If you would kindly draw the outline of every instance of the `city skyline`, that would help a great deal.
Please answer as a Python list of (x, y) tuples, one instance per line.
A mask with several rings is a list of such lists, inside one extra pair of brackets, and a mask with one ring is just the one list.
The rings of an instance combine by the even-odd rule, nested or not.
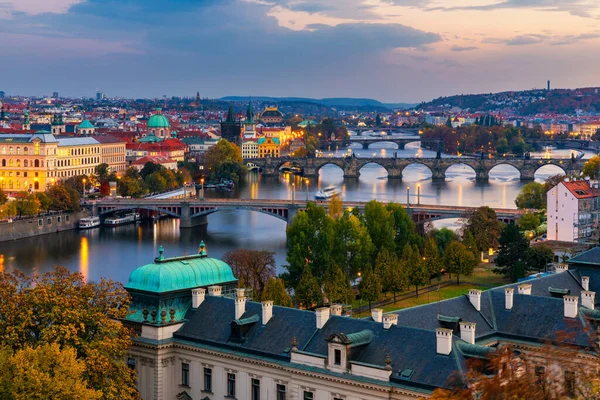
[(600, 57), (593, 49), (600, 43), (600, 31), (595, 24), (600, 17), (600, 5), (591, 0), (501, 0), (453, 1), (379, 0), (326, 1), (306, 0), (229, 0), (222, 2), (179, 1), (166, 7), (163, 2), (134, 0), (124, 2), (91, 0), (5, 0), (0, 8), (0, 48), (6, 61), (0, 68), (5, 93), (29, 95), (57, 92), (65, 96), (91, 96), (98, 89), (110, 96), (131, 97), (192, 96), (198, 90), (201, 96), (215, 98), (230, 95), (325, 97), (365, 97), (387, 102), (419, 102), (445, 95), (545, 88), (546, 79), (552, 80), (552, 86), (569, 88), (597, 86), (595, 67)]

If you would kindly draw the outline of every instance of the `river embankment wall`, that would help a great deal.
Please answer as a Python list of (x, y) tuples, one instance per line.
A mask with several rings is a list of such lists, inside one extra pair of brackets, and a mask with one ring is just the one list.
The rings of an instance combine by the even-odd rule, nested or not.
[(69, 213), (53, 213), (19, 219), (15, 219), (9, 222), (5, 221), (0, 222), (0, 242), (15, 240), (31, 237), (55, 233), (68, 230), (76, 229), (80, 219), (88, 214), (84, 211)]

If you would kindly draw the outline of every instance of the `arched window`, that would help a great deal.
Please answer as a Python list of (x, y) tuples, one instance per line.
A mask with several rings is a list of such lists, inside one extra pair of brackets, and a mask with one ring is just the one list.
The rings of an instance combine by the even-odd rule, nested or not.
[(16, 149), (16, 154), (19, 155), (20, 155), (21, 151), (21, 149), (19, 145)]
[(9, 167), (13, 167), (14, 165), (14, 163), (12, 159), (10, 160), (9, 161)]
[(28, 147), (24, 147), (24, 154), (28, 154)]
[(39, 168), (39, 160), (36, 159), (34, 162), (34, 166), (35, 168)]
[(39, 183), (40, 182), (36, 181), (34, 183), (34, 188), (35, 190), (39, 190)]
[(6, 167), (6, 160), (4, 159), (2, 159), (2, 165), (1, 163), (2, 167)]
[(17, 159), (16, 162), (16, 167), (21, 167), (21, 163), (20, 159)]
[(28, 164), (28, 160), (26, 158), (24, 161), (24, 167), (27, 168), (29, 163)]
[(11, 179), (9, 182), (9, 189), (13, 189), (13, 182)]
[(12, 156), (13, 152), (13, 147), (11, 147), (13, 146), (9, 147), (9, 154), (11, 154)]

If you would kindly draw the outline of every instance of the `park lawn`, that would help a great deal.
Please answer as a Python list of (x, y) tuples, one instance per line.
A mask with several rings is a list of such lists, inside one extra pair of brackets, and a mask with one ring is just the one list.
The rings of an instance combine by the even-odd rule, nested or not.
[(469, 289), (477, 288), (476, 289), (484, 290), (487, 288), (475, 286), (468, 284), (462, 284), (442, 288), (437, 291), (433, 291), (425, 294), (420, 294), (418, 298), (415, 297), (399, 301), (395, 304), (391, 304), (381, 307), (386, 312), (407, 308), (439, 301), (452, 298), (463, 295), (468, 293)]
[(500, 286), (511, 283), (507, 279), (500, 275), (494, 273), (492, 269), (488, 264), (481, 264), (477, 267), (476, 267), (472, 275), (467, 277), (461, 277), (461, 281), (473, 282), (473, 283), (491, 287)]

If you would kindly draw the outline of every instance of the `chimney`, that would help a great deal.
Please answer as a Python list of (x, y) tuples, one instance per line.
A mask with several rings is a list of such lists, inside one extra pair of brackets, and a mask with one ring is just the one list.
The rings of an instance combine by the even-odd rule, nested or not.
[(235, 309), (235, 319), (237, 320), (241, 318), (245, 311), (246, 298), (245, 295), (245, 289), (241, 288), (242, 289), (238, 288), (237, 290), (236, 288)]
[(387, 330), (388, 329), (390, 329), (392, 325), (397, 325), (398, 321), (398, 315), (396, 314), (387, 314), (383, 316), (383, 328)]
[(324, 307), (322, 307), (315, 310), (316, 316), (316, 325), (317, 329), (320, 329), (325, 325), (329, 318), (330, 314), (330, 308)]
[(341, 316), (342, 314), (342, 305), (340, 304), (334, 304), (330, 306), (331, 310), (331, 315), (337, 316)]
[(582, 276), (581, 278), (582, 282), (581, 281), (582, 286), (585, 291), (589, 291), (589, 285), (590, 277), (586, 276)]
[(555, 265), (555, 273), (557, 273), (566, 272), (568, 269), (568, 265), (565, 263), (560, 263)]
[(192, 308), (198, 308), (202, 303), (205, 300), (206, 290), (202, 288), (197, 288), (192, 290)]
[(222, 290), (221, 286), (211, 286), (209, 287), (208, 288), (208, 295), (211, 296), (221, 296)]
[(437, 354), (448, 355), (452, 352), (452, 341), (453, 333), (452, 329), (440, 328), (436, 328), (436, 334), (437, 340), (436, 342), (437, 346), (436, 350)]
[(510, 310), (511, 310), (513, 306), (513, 302), (514, 288), (505, 288), (505, 309)]
[(460, 333), (461, 339), (468, 343), (473, 344), (475, 344), (475, 329), (476, 325), (475, 323), (467, 322), (460, 322)]
[(383, 310), (378, 308), (375, 308), (371, 310), (371, 312), (373, 321), (380, 323), (383, 321)]
[(591, 310), (594, 310), (595, 306), (595, 292), (587, 291), (583, 291), (581, 292), (581, 296), (582, 306), (583, 306)]
[(518, 294), (529, 295), (531, 295), (531, 291), (532, 285), (530, 284), (522, 284), (518, 286)]
[(469, 299), (471, 303), (475, 308), (479, 312), (481, 308), (481, 290), (475, 289), (470, 289), (469, 292)]
[(262, 325), (266, 325), (268, 323), (272, 316), (273, 308), (273, 301), (269, 300), (262, 302)]
[(576, 318), (578, 314), (578, 297), (576, 296), (570, 296), (568, 295), (563, 297), (564, 301), (564, 317), (569, 318)]

